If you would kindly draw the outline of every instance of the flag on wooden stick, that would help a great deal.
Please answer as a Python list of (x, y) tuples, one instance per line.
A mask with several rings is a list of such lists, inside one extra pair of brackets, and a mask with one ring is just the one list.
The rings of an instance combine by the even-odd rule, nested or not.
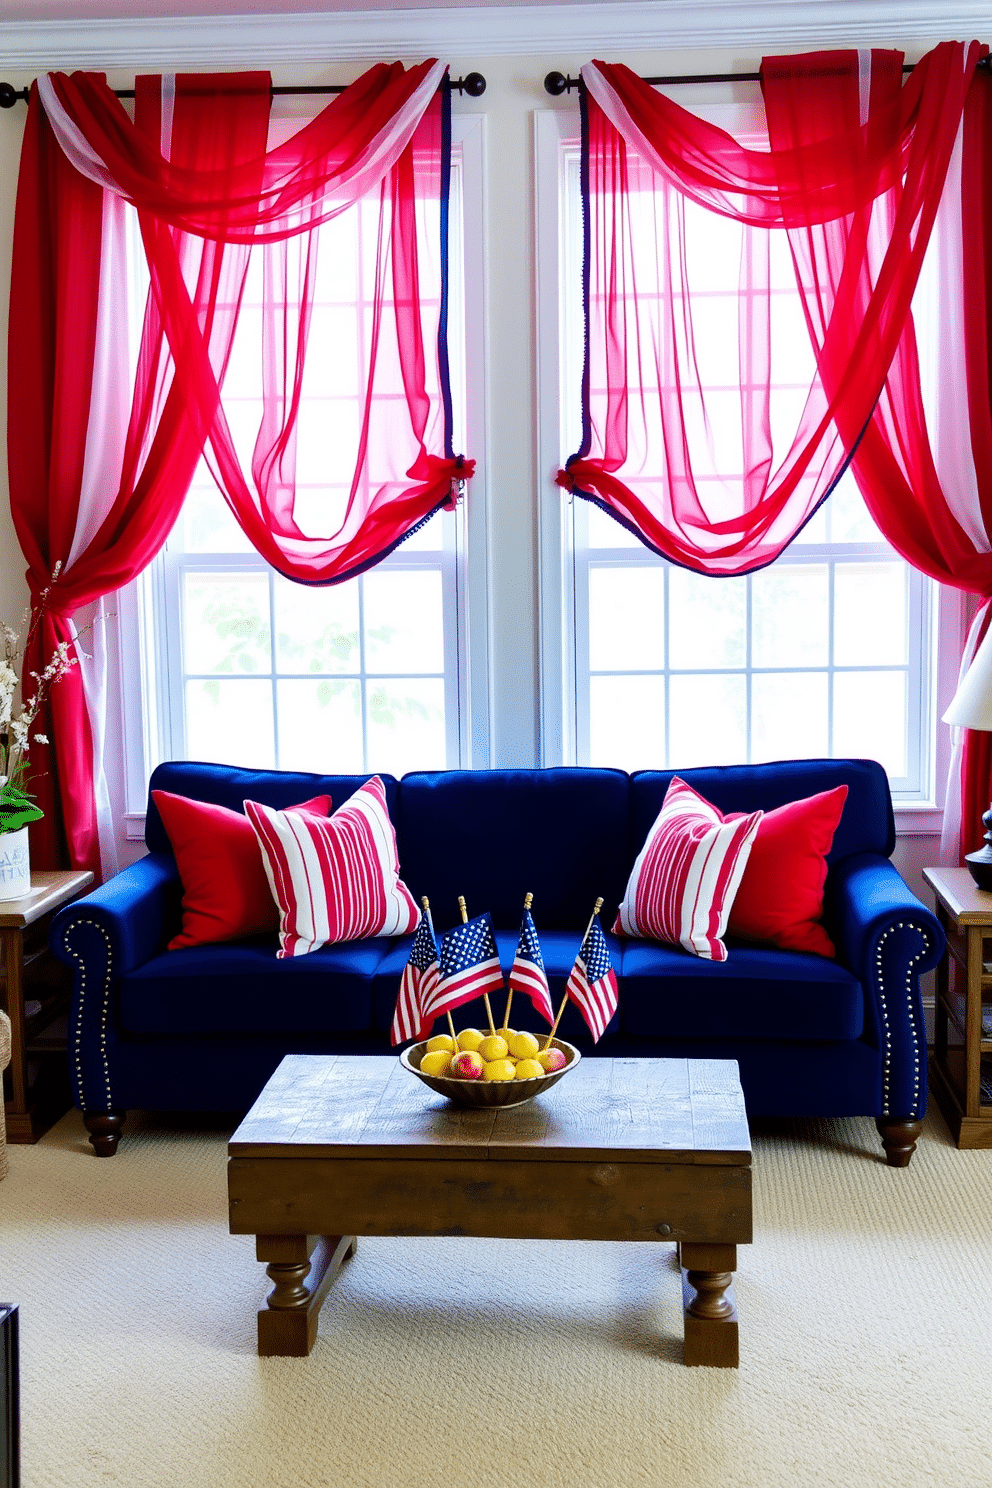
[(596, 912), (593, 916), (566, 983), (566, 997), (575, 1003), (589, 1028), (595, 1043), (599, 1040), (616, 1010), (618, 1001), (618, 987), (606, 940)]
[(429, 911), (425, 903), (425, 910), (416, 933), (410, 955), (402, 976), (390, 1033), (391, 1045), (420, 1037), (423, 1020), (423, 1000), (432, 995), (437, 985), (439, 974), (438, 950)]
[(490, 916), (487, 912), (455, 927), (443, 935), (441, 941), (439, 979), (430, 994), (421, 996), (422, 1017), (421, 1034), (423, 1038), (438, 1015), (450, 1011), (475, 998), (503, 987), (503, 979)]
[(530, 908), (526, 907), (523, 914), (516, 951), (509, 975), (509, 987), (511, 993), (518, 991), (528, 996), (536, 1009), (550, 1025), (554, 1020), (554, 1013), (539, 941)]

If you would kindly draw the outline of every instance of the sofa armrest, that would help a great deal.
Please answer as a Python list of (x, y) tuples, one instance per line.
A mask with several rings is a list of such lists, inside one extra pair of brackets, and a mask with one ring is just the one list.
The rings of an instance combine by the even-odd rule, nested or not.
[(163, 950), (179, 924), (182, 887), (174, 860), (167, 854), (149, 854), (89, 894), (64, 907), (54, 918), (48, 935), (52, 953), (74, 969), (73, 993), (68, 1032), (69, 1066), (76, 1102), (83, 1111), (111, 1111), (120, 1101), (115, 1097), (113, 1069), (115, 986), (120, 977), (138, 967)]
[(920, 1118), (925, 1113), (927, 1094), (927, 1049), (925, 1024), (919, 978), (938, 964), (945, 949), (945, 935), (934, 914), (912, 893), (888, 858), (872, 853), (849, 856), (833, 866), (828, 880), (826, 904), (839, 958), (858, 976), (867, 999), (871, 1000), (882, 1056), (881, 1116)]
[(87, 923), (103, 931), (113, 963), (114, 975), (124, 974), (143, 964), (164, 949), (169, 939), (178, 929), (182, 888), (175, 862), (169, 855), (156, 853), (147, 855), (93, 891), (63, 908), (54, 918), (50, 932), (50, 944), (53, 952), (69, 965), (76, 965), (79, 953), (73, 948), (78, 927)]

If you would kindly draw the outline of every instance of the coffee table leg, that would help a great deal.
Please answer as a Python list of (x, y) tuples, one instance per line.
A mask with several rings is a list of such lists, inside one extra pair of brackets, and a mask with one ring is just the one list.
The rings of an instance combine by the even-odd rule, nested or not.
[(680, 1249), (682, 1273), (684, 1322), (684, 1361), (686, 1365), (704, 1365), (722, 1367), (739, 1367), (738, 1315), (732, 1283), (736, 1262), (736, 1245), (682, 1242)]
[(267, 1263), (267, 1272), (274, 1285), (267, 1299), (267, 1307), (258, 1313), (258, 1353), (260, 1357), (279, 1356), (306, 1357), (316, 1341), (319, 1311), (328, 1289), (343, 1261), (355, 1253), (357, 1242), (356, 1236), (284, 1236), (260, 1235), (256, 1238), (256, 1258)]

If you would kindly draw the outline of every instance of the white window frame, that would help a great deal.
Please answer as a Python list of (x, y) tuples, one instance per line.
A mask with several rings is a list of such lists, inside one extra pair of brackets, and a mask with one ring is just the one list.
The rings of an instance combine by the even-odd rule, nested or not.
[[(485, 212), (486, 116), (452, 114), (452, 142), (461, 156), (462, 222), (451, 224), (451, 252), (462, 251), (465, 330), (465, 453), (477, 461), (466, 498), (453, 516), (442, 512), (435, 520), (450, 524), (455, 533), (444, 560), (454, 566), (454, 583), (448, 587), (446, 626), (454, 607), (458, 654), (457, 666), (446, 676), (445, 705), (455, 713), (451, 725), (457, 732), (457, 763), (467, 768), (487, 768), (492, 758), (492, 688), (489, 557), (490, 512), (487, 425), (488, 401), (484, 307), (486, 303)], [(156, 625), (156, 614), (166, 616), (170, 634), (177, 635), (177, 584), (168, 577), (169, 563), (161, 554), (140, 577), (117, 594), (121, 715), (121, 758), (110, 763), (122, 785), (124, 834), (127, 841), (143, 840), (149, 774), (158, 762), (171, 756), (171, 716), (177, 701), (159, 681), (169, 676), (166, 626)], [(204, 567), (212, 572), (257, 570), (262, 561), (254, 555), (224, 557), (223, 566), (209, 555), (186, 555), (186, 568)], [(398, 569), (422, 566), (415, 549), (404, 555), (402, 543), (384, 563)]]
[[(563, 368), (576, 349), (565, 342), (569, 330), (561, 309), (567, 201), (562, 151), (580, 135), (578, 105), (535, 111), (533, 137), (536, 251), (535, 255), (539, 603), (541, 762), (544, 766), (574, 764), (580, 757), (577, 694), (577, 649), (586, 617), (578, 608), (573, 500), (554, 484), (556, 472), (576, 446), (576, 410), (565, 407)], [(951, 748), (948, 728), (937, 725), (954, 691), (967, 620), (967, 595), (931, 582), (920, 689), (909, 708), (918, 711), (919, 791), (892, 795), (899, 835), (929, 834), (940, 829)], [(639, 561), (656, 556), (627, 549)], [(692, 105), (698, 113), (709, 115), (711, 106)], [(804, 561), (809, 551), (799, 548), (793, 556)], [(716, 119), (726, 108), (715, 107)]]

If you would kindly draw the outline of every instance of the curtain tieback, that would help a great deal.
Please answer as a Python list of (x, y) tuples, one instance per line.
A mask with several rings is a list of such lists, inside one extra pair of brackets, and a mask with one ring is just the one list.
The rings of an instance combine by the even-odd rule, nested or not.
[(474, 459), (467, 459), (460, 453), (452, 461), (446, 462), (451, 468), (451, 481), (449, 498), (445, 503), (445, 510), (454, 510), (459, 502), (466, 494), (467, 481), (474, 475), (476, 463)]

